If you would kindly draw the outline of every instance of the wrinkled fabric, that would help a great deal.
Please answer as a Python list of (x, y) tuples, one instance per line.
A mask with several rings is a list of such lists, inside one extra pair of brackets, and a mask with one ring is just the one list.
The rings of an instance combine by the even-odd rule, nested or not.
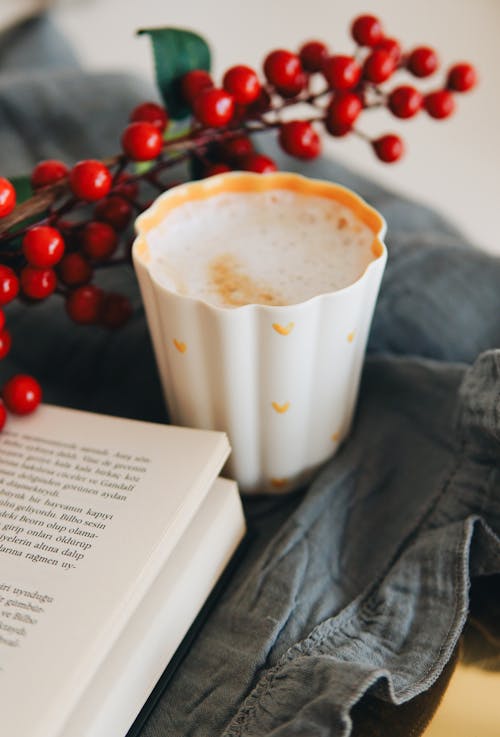
[[(351, 707), (367, 692), (377, 701), (403, 703), (426, 691), (441, 674), (455, 650), (472, 610), (479, 632), (496, 625), (500, 565), (500, 259), (477, 250), (437, 213), (388, 191), (328, 160), (297, 164), (265, 140), (263, 149), (277, 158), (281, 168), (336, 181), (355, 189), (387, 218), (389, 259), (374, 319), (353, 432), (336, 457), (326, 464), (308, 488), (287, 497), (245, 499), (245, 509), (254, 534), (249, 550), (144, 729), (143, 737), (292, 737), (346, 737), (352, 732)], [(136, 282), (129, 268), (104, 270), (99, 282), (108, 290), (129, 294), (136, 310), (130, 324), (114, 334), (97, 328), (80, 328), (70, 323), (57, 296), (39, 306), (9, 305), (6, 316), (14, 337), (12, 352), (0, 365), (1, 378), (19, 370), (36, 374), (42, 382), (47, 402), (155, 421), (167, 419)], [(134, 104), (154, 94), (147, 83), (119, 75), (88, 75), (75, 68), (45, 69), (9, 72), (9, 48), (0, 46), (0, 169), (3, 176), (24, 173), (40, 158), (51, 156), (67, 161), (108, 155), (117, 149), (118, 133)], [(480, 589), (480, 609), (470, 599), (470, 581)]]

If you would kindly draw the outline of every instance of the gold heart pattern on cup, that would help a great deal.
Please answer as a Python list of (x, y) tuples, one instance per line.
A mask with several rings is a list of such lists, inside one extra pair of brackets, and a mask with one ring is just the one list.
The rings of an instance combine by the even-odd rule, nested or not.
[(289, 333), (293, 330), (294, 326), (294, 322), (290, 322), (285, 326), (277, 323), (273, 323), (272, 326), (275, 331), (279, 334), (283, 336), (289, 335)]
[(288, 401), (283, 404), (280, 404), (276, 402), (272, 402), (272, 406), (275, 411), (280, 414), (286, 413), (290, 407), (290, 402)]
[(176, 349), (181, 353), (185, 353), (187, 349), (187, 347), (186, 343), (176, 340), (178, 339), (173, 339), (173, 343)]
[[(278, 323), (273, 323), (272, 327), (279, 335), (288, 336), (295, 326), (295, 322), (290, 322), (286, 325), (282, 325)], [(277, 402), (273, 402), (271, 403), (274, 410), (279, 414), (285, 414), (290, 408), (290, 402), (288, 401), (281, 404)], [(179, 353), (184, 354), (187, 349), (187, 344), (184, 342), (174, 338), (172, 341), (175, 347)], [(286, 485), (288, 479), (274, 478), (271, 481), (271, 485), (277, 488), (280, 488)], [(338, 443), (340, 439), (340, 431), (336, 431), (331, 436), (331, 440), (336, 443)], [(352, 343), (356, 333), (353, 331), (347, 335), (348, 342)]]

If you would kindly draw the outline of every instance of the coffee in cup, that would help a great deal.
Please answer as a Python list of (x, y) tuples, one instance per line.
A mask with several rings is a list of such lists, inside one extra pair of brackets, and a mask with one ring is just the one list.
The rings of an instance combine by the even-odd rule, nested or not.
[(171, 211), (168, 218), (159, 226), (158, 236), (150, 248), (152, 261), (150, 268), (164, 288), (226, 308), (240, 307), (247, 304), (256, 304), (280, 306), (300, 303), (317, 295), (345, 288), (357, 280), (375, 257), (372, 250), (373, 232), (349, 207), (335, 200), (313, 195), (307, 196), (284, 189), (249, 193), (225, 192), (200, 201), (188, 201)]
[(371, 319), (386, 259), (384, 219), (354, 193), (336, 184), (285, 173), (267, 174), (229, 173), (175, 187), (165, 193), (137, 220), (133, 256), (171, 421), (186, 426), (227, 431), (233, 450), (226, 473), (237, 479), (243, 493), (284, 493), (299, 487), (340, 445), (351, 427)]

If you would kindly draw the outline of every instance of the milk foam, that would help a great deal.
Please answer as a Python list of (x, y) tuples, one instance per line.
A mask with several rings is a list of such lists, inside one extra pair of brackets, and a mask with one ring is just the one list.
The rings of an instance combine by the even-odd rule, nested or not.
[(284, 189), (253, 193), (223, 193), (198, 201), (189, 201), (173, 209), (158, 227), (149, 232), (148, 242), (151, 256), (150, 269), (164, 286), (179, 293), (190, 295), (222, 307), (233, 307), (250, 303), (282, 305), (299, 303), (319, 294), (339, 290), (356, 281), (374, 258), (371, 248), (375, 234), (346, 206), (327, 198), (298, 194)]

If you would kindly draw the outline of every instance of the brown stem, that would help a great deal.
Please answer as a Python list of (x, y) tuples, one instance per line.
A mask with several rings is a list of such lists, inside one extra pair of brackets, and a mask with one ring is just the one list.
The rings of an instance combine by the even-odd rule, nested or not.
[(117, 184), (120, 176), (126, 167), (127, 164), (127, 160), (125, 156), (122, 156), (120, 162), (119, 160), (117, 168), (113, 176), (113, 185)]
[(352, 129), (352, 133), (363, 140), (367, 142), (371, 143), (371, 138), (363, 132), (358, 129)]
[(45, 187), (39, 191), (29, 199), (17, 206), (12, 213), (0, 221), (0, 241), (14, 236), (9, 231), (16, 225), (28, 218), (45, 211), (67, 190), (68, 182), (67, 177), (52, 185)]
[[(27, 219), (51, 209), (57, 200), (69, 191), (69, 177), (65, 177), (55, 183), (44, 187), (36, 192), (32, 197), (17, 206), (11, 214), (1, 219), (0, 224), (0, 242), (10, 239), (24, 232), (24, 229), (15, 233), (10, 232), (14, 226), (22, 222)], [(109, 168), (116, 165), (120, 165), (124, 158), (121, 154), (101, 160)], [(54, 211), (51, 215), (56, 214)]]
[(302, 103), (314, 105), (318, 100), (331, 92), (331, 90), (327, 87), (317, 93), (305, 95), (301, 93), (293, 98), (283, 99), (279, 106), (274, 107), (269, 110), (276, 113), (287, 107), (295, 104)]
[(0, 255), (2, 259), (10, 259), (19, 257), (20, 253), (22, 252), (18, 249), (14, 250), (2, 250), (0, 251)]

